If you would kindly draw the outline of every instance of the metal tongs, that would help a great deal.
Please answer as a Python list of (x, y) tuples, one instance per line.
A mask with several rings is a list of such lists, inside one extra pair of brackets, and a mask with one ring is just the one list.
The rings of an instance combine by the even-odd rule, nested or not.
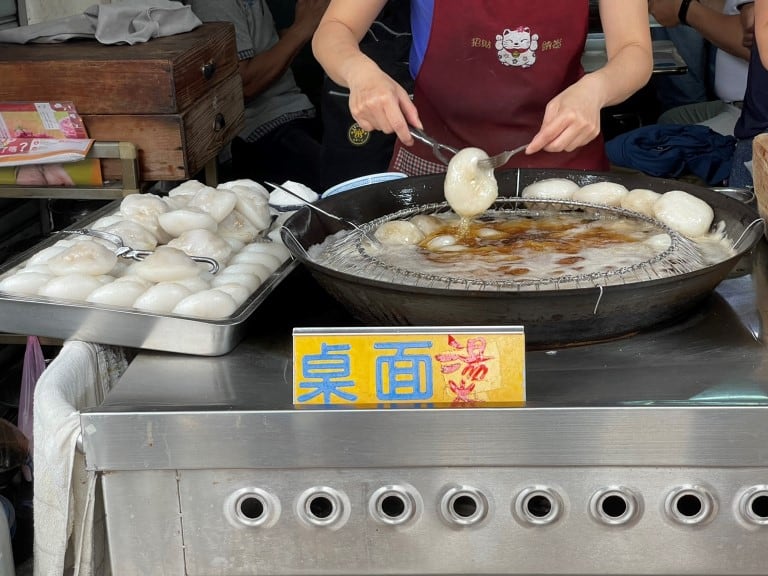
[[(90, 229), (82, 229), (64, 230), (59, 233), (66, 234), (76, 234), (94, 237), (108, 241), (116, 246), (115, 254), (119, 257), (141, 261), (153, 253), (151, 250), (137, 250), (125, 245), (122, 238), (118, 235), (100, 230)], [(220, 267), (218, 261), (212, 258), (201, 256), (189, 256), (193, 261), (207, 263), (210, 267), (210, 272), (215, 275), (218, 272)]]
[(348, 227), (352, 228), (372, 244), (377, 247), (381, 246), (380, 241), (369, 231), (363, 228), (350, 220), (331, 213), (317, 206), (313, 203), (308, 201), (298, 194), (284, 187), (277, 184), (265, 181), (266, 184), (274, 189), (280, 190), (300, 200), (306, 206), (315, 211), (339, 222)]
[[(457, 154), (459, 150), (453, 147), (437, 141), (421, 130), (409, 125), (409, 133), (416, 139), (430, 146), (435, 157), (439, 159), (443, 164), (448, 165), (449, 159), (444, 155), (444, 151), (453, 155)], [(525, 144), (512, 150), (502, 152), (489, 158), (480, 160), (477, 166), (483, 169), (495, 169), (505, 164), (514, 155), (525, 150), (529, 144)]]

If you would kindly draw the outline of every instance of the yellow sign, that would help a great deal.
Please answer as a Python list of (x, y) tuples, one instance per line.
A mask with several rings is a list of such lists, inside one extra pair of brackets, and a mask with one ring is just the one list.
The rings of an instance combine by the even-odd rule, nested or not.
[(295, 405), (343, 405), (376, 408), (396, 404), (467, 407), (488, 404), (521, 405), (525, 400), (525, 342), (522, 327), (477, 327), (383, 327), (360, 329), (296, 328), (293, 333), (293, 396)]

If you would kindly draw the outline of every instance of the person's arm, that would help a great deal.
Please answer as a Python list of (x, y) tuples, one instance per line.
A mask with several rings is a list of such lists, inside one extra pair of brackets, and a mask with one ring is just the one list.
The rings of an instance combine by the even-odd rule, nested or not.
[(754, 4), (754, 39), (757, 45), (763, 67), (768, 70), (768, 0), (756, 0)]
[(754, 1), (752, 0), (738, 5), (738, 9), (739, 9), (743, 35), (742, 38), (742, 43), (750, 52), (754, 41), (754, 26), (755, 22), (754, 11)]
[(409, 123), (417, 127), (422, 128), (416, 109), (406, 90), (380, 69), (378, 65), (359, 50), (359, 44), (374, 20), (386, 4), (386, 0), (332, 0), (314, 36), (312, 45), (315, 57), (332, 80), (350, 90), (350, 112), (361, 128), (368, 131), (380, 130), (386, 133), (395, 133), (402, 142), (408, 145), (414, 142), (407, 128)]
[(531, 154), (543, 149), (550, 152), (571, 151), (590, 142), (600, 133), (600, 112), (602, 108), (622, 102), (646, 84), (652, 72), (653, 61), (646, 1), (642, 0), (600, 0), (599, 7), (605, 39), (608, 60), (605, 66), (591, 73), (587, 74), (548, 103), (541, 128), (525, 152)]
[[(268, 50), (240, 60), (239, 70), (243, 83), (244, 97), (246, 101), (261, 93), (283, 75), (301, 49), (311, 38), (329, 1), (330, 0), (297, 0), (294, 23), (284, 31), (276, 44)], [(235, 28), (238, 53), (243, 54), (253, 51), (252, 37), (248, 29), (244, 9), (237, 0), (191, 0), (190, 5), (194, 13), (204, 22), (219, 21), (231, 22)], [(262, 12), (261, 3), (257, 2), (253, 9), (255, 17), (268, 17), (268, 12)]]
[[(740, 18), (738, 14), (722, 14), (722, 6), (718, 9), (715, 4), (693, 0), (689, 3), (686, 15), (686, 23), (699, 32), (701, 36), (717, 47), (735, 56), (748, 60), (750, 51), (743, 46)], [(648, 5), (648, 10), (661, 25), (671, 27), (681, 24), (678, 15), (683, 0), (649, 0)]]
[(293, 24), (282, 31), (278, 42), (268, 50), (255, 55), (251, 58), (240, 61), (239, 66), (242, 79), (244, 96), (246, 100), (261, 93), (285, 73), (306, 43), (310, 41), (330, 0), (297, 0), (295, 16)]

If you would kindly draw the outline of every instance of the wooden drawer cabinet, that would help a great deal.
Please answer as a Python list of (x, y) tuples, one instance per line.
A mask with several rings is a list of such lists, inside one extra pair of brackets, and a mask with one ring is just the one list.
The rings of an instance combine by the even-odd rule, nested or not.
[[(98, 140), (133, 142), (138, 150), (141, 180), (181, 180), (190, 178), (202, 169), (240, 130), (244, 114), (242, 88), (238, 70), (234, 28), (230, 23), (207, 23), (188, 33), (165, 37), (134, 45), (104, 45), (92, 40), (71, 41), (61, 44), (0, 45), (0, 101), (72, 101), (83, 118), (90, 136)], [(105, 160), (103, 164), (105, 179), (117, 178), (122, 171), (117, 161)]]

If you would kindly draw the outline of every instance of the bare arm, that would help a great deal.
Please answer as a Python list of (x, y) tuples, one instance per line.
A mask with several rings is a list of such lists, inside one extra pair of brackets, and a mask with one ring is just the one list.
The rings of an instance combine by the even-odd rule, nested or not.
[(622, 102), (648, 82), (652, 69), (652, 54), (646, 2), (642, 0), (600, 0), (601, 21), (605, 35), (608, 60), (605, 66), (583, 77), (548, 103), (540, 131), (534, 138), (526, 151), (529, 155), (543, 149), (550, 152), (571, 151), (591, 141), (598, 135), (600, 128), (600, 111), (604, 107)]
[(298, 0), (296, 6), (296, 12), (293, 25), (283, 31), (277, 44), (268, 50), (245, 60), (240, 60), (239, 69), (243, 84), (244, 98), (248, 100), (262, 92), (278, 79), (286, 71), (305, 44), (310, 41), (328, 4), (329, 0)]
[(408, 124), (422, 127), (417, 112), (406, 91), (393, 79), (382, 71), (376, 63), (361, 52), (359, 43), (374, 20), (386, 3), (386, 0), (332, 0), (313, 38), (314, 55), (331, 79), (350, 90), (350, 113), (364, 130), (380, 130), (386, 133), (395, 133), (404, 144), (412, 144), (413, 140), (408, 131)]
[(757, 0), (754, 4), (754, 36), (758, 49), (763, 67), (768, 69), (768, 0)]
[(650, 78), (653, 66), (653, 58), (646, 4), (639, 0), (599, 0), (602, 26), (605, 34), (608, 61), (605, 66), (589, 75), (599, 77), (605, 94), (604, 107), (622, 102), (646, 84)]
[[(689, 4), (686, 19), (688, 24), (695, 29), (707, 40), (717, 47), (735, 56), (748, 60), (750, 51), (743, 46), (740, 18), (738, 14), (732, 15), (722, 14), (722, 2), (698, 2), (694, 1)], [(648, 5), (649, 11), (661, 25), (671, 27), (680, 24), (678, 14), (682, 0), (649, 0)]]

